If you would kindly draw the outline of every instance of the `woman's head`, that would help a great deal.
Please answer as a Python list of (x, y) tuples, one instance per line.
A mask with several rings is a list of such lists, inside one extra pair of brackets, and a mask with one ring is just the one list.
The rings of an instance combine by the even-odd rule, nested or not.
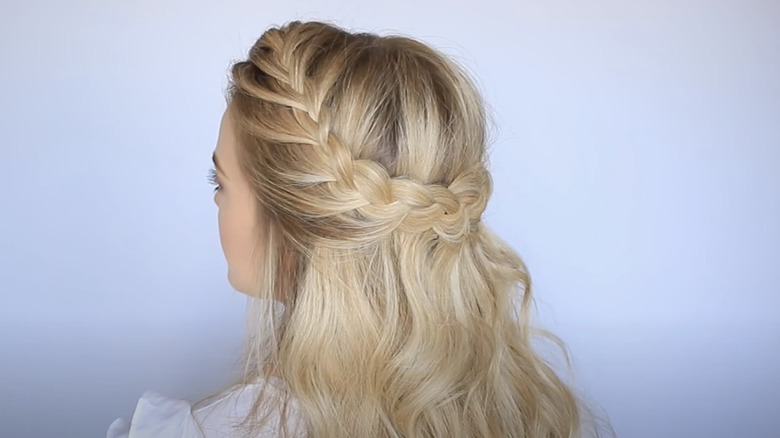
[(257, 219), (270, 218), (280, 242), (293, 245), (297, 252), (307, 252), (316, 246), (363, 247), (385, 238), (396, 230), (420, 233), (428, 239), (457, 243), (474, 231), (490, 194), (490, 179), (485, 167), (484, 113), (479, 94), (460, 70), (423, 44), (409, 39), (350, 34), (325, 24), (310, 23), (269, 30), (252, 49), (248, 60), (233, 65), (228, 101), (220, 146), (240, 166), (242, 199), (246, 188), (252, 190), (260, 204), (256, 211)]
[[(228, 103), (217, 150), (218, 160), (231, 168), (216, 202), (220, 205), (220, 232), (234, 287), (251, 295), (284, 301), (286, 308), (269, 357), (259, 353), (261, 335), (250, 336), (246, 358), (247, 380), (270, 374), (279, 375), (298, 404), (312, 436), (568, 436), (579, 429), (580, 412), (574, 396), (530, 347), (530, 278), (521, 259), (480, 220), (492, 188), (487, 167), (484, 103), (465, 72), (443, 55), (423, 43), (405, 37), (350, 33), (328, 24), (295, 22), (266, 31), (250, 50), (248, 59), (236, 62), (231, 69)], [(520, 309), (512, 307), (519, 286), (523, 288)], [(270, 318), (271, 307), (254, 319)], [(234, 173), (239, 189), (231, 192)]]

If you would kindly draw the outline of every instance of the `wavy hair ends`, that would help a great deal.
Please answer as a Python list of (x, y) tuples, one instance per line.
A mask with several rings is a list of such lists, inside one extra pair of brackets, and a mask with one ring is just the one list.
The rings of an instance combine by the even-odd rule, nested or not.
[[(239, 160), (261, 207), (264, 236), (259, 248), (264, 254), (257, 297), (284, 302), (284, 312), (269, 304), (251, 312), (240, 384), (275, 377), (284, 383), (287, 398), (279, 401), (261, 393), (243, 424), (249, 437), (264, 425), (269, 404), (294, 409), (311, 437), (584, 437), (587, 408), (530, 345), (534, 334), (558, 338), (530, 327), (531, 281), (525, 265), (516, 252), (488, 229), (481, 219), (493, 186), (487, 167), (485, 106), (478, 91), (465, 72), (440, 52), (412, 38), (348, 32), (326, 22), (294, 22), (267, 30), (250, 49), (247, 58), (232, 64), (227, 99), (236, 122)], [(257, 321), (280, 321), (272, 328)]]

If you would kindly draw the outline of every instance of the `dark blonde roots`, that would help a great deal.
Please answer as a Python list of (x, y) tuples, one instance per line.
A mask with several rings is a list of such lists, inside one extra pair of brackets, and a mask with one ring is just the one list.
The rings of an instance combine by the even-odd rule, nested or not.
[(242, 383), (275, 376), (284, 382), (286, 397), (276, 401), (261, 394), (245, 424), (250, 435), (263, 423), (270, 402), (286, 410), (291, 400), (311, 437), (468, 437), (567, 438), (584, 436), (584, 405), (531, 346), (533, 334), (542, 334), (566, 348), (554, 335), (530, 327), (531, 281), (522, 259), (480, 221), (493, 187), (487, 167), (485, 103), (467, 74), (447, 57), (418, 41), (406, 37), (347, 32), (324, 22), (295, 22), (265, 31), (250, 50), (247, 59), (233, 63), (227, 99), (236, 123), (240, 162), (261, 207), (265, 227), (257, 297), (285, 301), (285, 311), (278, 316), (269, 305), (250, 320), (282, 318), (269, 347), (267, 326), (252, 325), (245, 355)]

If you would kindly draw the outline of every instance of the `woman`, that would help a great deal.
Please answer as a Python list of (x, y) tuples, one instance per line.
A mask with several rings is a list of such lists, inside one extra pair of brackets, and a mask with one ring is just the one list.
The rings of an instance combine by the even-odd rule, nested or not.
[(487, 168), (485, 107), (477, 90), (464, 71), (445, 56), (422, 43), (405, 37), (355, 34), (321, 22), (296, 22), (267, 30), (249, 51), (248, 59), (234, 63), (211, 177), (216, 186), (220, 236), (232, 287), (253, 297), (243, 377), (229, 389), (194, 406), (149, 391), (140, 399), (131, 423), (119, 419), (110, 427), (108, 437), (320, 436), (324, 437), (584, 437), (586, 410), (570, 389), (531, 348), (532, 335), (540, 334), (558, 342), (556, 336), (530, 327), (531, 282), (522, 259), (480, 221), (493, 187)]

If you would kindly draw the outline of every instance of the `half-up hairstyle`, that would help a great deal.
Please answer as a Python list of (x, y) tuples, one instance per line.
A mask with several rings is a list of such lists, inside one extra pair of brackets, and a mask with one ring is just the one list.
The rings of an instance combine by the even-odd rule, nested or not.
[[(327, 23), (295, 21), (266, 31), (249, 51), (247, 59), (232, 64), (227, 100), (236, 128), (239, 161), (257, 199), (264, 231), (257, 249), (265, 254), (258, 270), (260, 282), (252, 293), (266, 302), (285, 302), (280, 315), (271, 304), (250, 314), (250, 328), (241, 383), (273, 378), (283, 382), (283, 399), (260, 395), (244, 424), (251, 437), (266, 419), (269, 403), (288, 411), (294, 400), (295, 412), (311, 437), (471, 437), (564, 438), (583, 436), (584, 407), (548, 364), (530, 348), (533, 335), (544, 334), (562, 345), (553, 335), (530, 327), (531, 281), (522, 259), (480, 220), (493, 188), (487, 166), (485, 104), (468, 75), (452, 61), (427, 45), (407, 37), (348, 32)], [(279, 319), (275, 328), (259, 322)]]

